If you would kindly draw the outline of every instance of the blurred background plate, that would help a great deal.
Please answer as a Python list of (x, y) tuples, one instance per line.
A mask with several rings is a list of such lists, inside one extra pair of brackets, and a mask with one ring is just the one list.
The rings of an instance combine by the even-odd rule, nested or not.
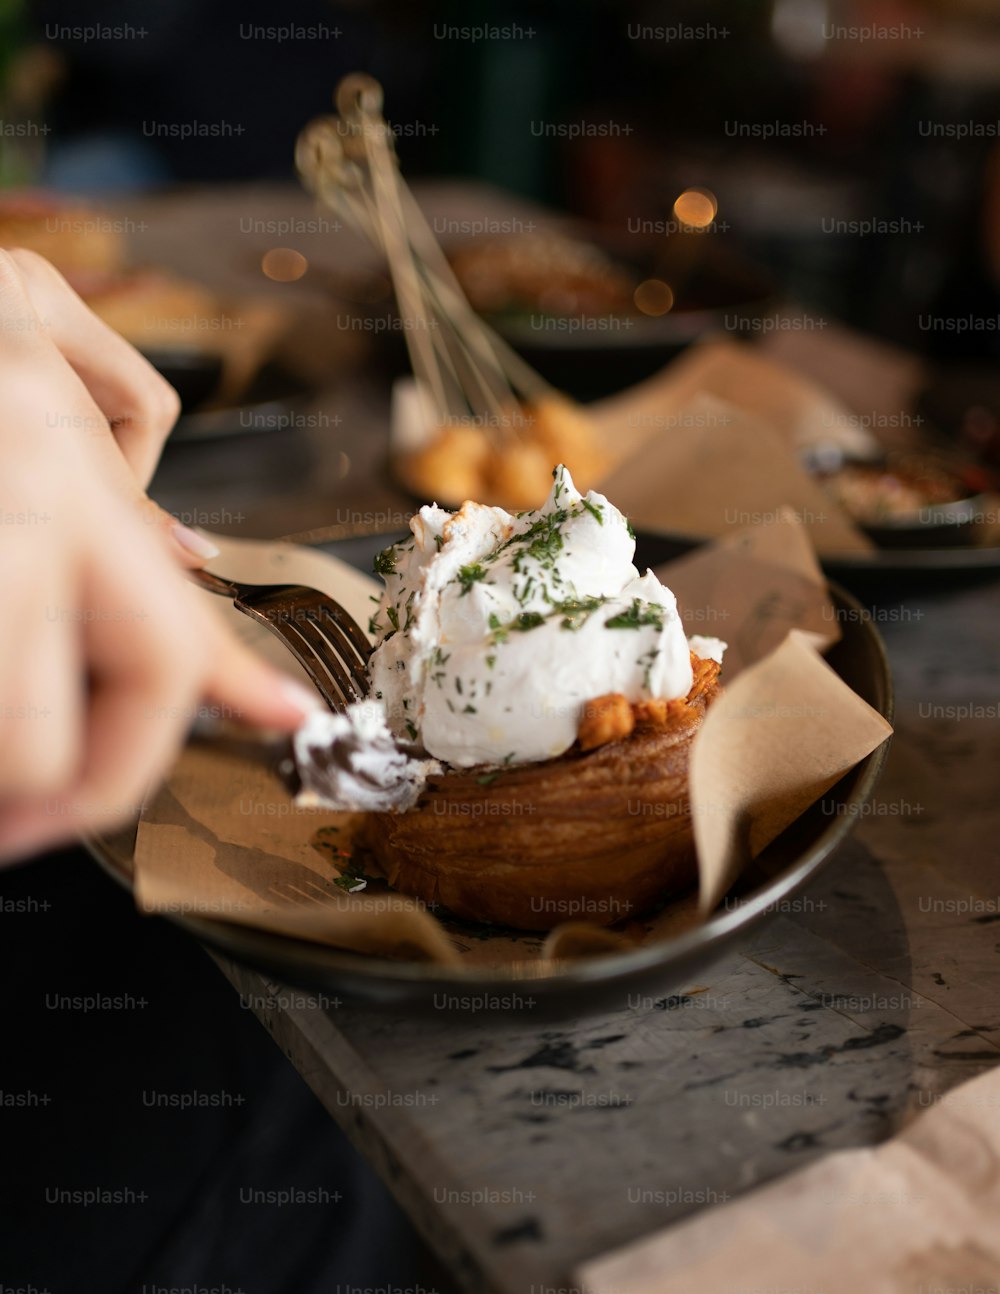
[(170, 435), (172, 441), (194, 441), (271, 432), (286, 428), (311, 407), (317, 396), (316, 388), (277, 362), (266, 363), (237, 403), (216, 404), (201, 393), (214, 391), (222, 366), (211, 356), (194, 354), (181, 360), (174, 356), (152, 359), (156, 367), (178, 391), (182, 400), (182, 414)]
[[(593, 249), (621, 274), (628, 310), (601, 313), (593, 306), (583, 310), (568, 292), (564, 311), (545, 309), (545, 298), (559, 293), (543, 289), (535, 306), (492, 313), (471, 294), (485, 320), (554, 387), (583, 402), (615, 394), (653, 375), (692, 342), (703, 336), (721, 333), (737, 337), (751, 336), (756, 322), (777, 304), (774, 278), (763, 268), (695, 233), (673, 239), (671, 264), (663, 264), (663, 240), (613, 237), (607, 231), (583, 229), (581, 247)], [(678, 242), (687, 256), (677, 256)]]

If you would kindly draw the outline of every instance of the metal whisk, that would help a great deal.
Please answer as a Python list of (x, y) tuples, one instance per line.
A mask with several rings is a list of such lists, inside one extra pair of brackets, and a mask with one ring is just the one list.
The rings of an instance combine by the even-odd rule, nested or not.
[(296, 165), (305, 186), (321, 203), (363, 235), (385, 256), (390, 271), (414, 374), (439, 423), (474, 421), (487, 428), (508, 423), (522, 400), (533, 401), (553, 393), (552, 388), (503, 341), (472, 309), (431, 229), (399, 171), (392, 128), (382, 116), (383, 90), (371, 76), (357, 73), (341, 80), (334, 97), (339, 115), (317, 118), (302, 131), (297, 142)]

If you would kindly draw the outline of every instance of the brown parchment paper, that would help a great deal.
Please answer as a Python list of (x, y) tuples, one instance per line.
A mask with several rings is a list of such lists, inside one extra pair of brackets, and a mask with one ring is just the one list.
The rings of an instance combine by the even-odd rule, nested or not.
[(780, 645), (741, 674), (710, 709), (693, 748), (689, 773), (692, 815), (699, 862), (701, 910), (707, 914), (719, 902), (746, 864), (853, 766), (888, 738), (892, 730), (887, 721), (852, 691), (820, 657), (801, 632), (792, 629)]
[(738, 1289), (841, 1294), (849, 1290), (876, 1294), (988, 1293), (996, 1290), (1000, 1258), (1000, 1072), (992, 1070), (953, 1089), (882, 1146), (830, 1153), (800, 1172), (582, 1266), (574, 1274), (573, 1287), (592, 1294), (729, 1294)]
[(794, 450), (823, 441), (833, 441), (850, 453), (865, 456), (878, 446), (851, 408), (831, 393), (826, 384), (815, 383), (791, 366), (769, 357), (759, 348), (721, 336), (710, 336), (688, 347), (679, 357), (644, 382), (588, 407), (588, 412), (603, 431), (618, 461), (634, 455), (661, 435), (684, 425), (689, 406), (701, 396), (718, 399), (769, 427), (788, 448)]
[(723, 681), (727, 684), (743, 669), (780, 644), (791, 629), (799, 629), (816, 649), (825, 649), (841, 638), (837, 617), (826, 590), (826, 583), (805, 530), (789, 508), (780, 508), (772, 520), (736, 533), (659, 568), (656, 574), (675, 592), (688, 635), (700, 634), (722, 638), (728, 644), (723, 667)]
[[(851, 412), (843, 419), (846, 427), (871, 430), (880, 443), (893, 442), (896, 431), (905, 435), (914, 427), (920, 430), (921, 422), (912, 417), (919, 392), (927, 377), (927, 364), (917, 355), (834, 322), (791, 309), (775, 315), (775, 326), (760, 338), (759, 348), (771, 361), (818, 385)], [(822, 429), (837, 431), (836, 425)]]
[[(227, 750), (223, 743), (198, 744), (187, 749), (156, 801), (155, 828), (146, 820), (139, 829), (143, 839), (137, 854), (135, 895), (141, 911), (211, 916), (352, 948), (361, 952), (381, 952), (390, 946), (401, 956), (448, 963), (457, 957), (439, 924), (417, 902), (391, 892), (350, 894), (333, 883), (338, 874), (331, 862), (343, 838), (345, 854), (360, 816), (296, 808), (264, 763), (248, 752)], [(320, 829), (333, 848), (322, 854), (312, 843)]]
[(678, 422), (648, 438), (639, 452), (627, 458), (602, 479), (598, 487), (640, 529), (705, 537), (721, 536), (778, 516), (782, 508), (791, 508), (807, 530), (816, 550), (825, 555), (872, 551), (873, 545), (799, 463), (794, 446), (769, 421), (717, 396), (700, 393), (678, 407)]
[[(702, 919), (696, 894), (670, 904), (652, 920), (633, 922), (612, 932), (574, 921), (544, 936), (492, 930), (454, 921), (369, 879), (363, 891), (348, 894), (337, 879), (351, 868), (351, 838), (360, 816), (297, 808), (263, 759), (261, 743), (229, 739), (189, 745), (139, 823), (135, 859), (135, 897), (142, 911), (198, 913), (384, 956), (490, 965), (598, 954), (686, 930)], [(692, 799), (702, 872), (702, 910), (751, 847), (765, 843), (799, 812), (863, 755), (875, 733), (868, 708), (836, 678), (810, 645), (837, 637), (831, 606), (811, 550), (792, 514), (785, 510), (770, 524), (741, 533), (676, 564), (677, 584), (687, 631), (722, 637), (739, 646), (724, 668), (726, 690), (737, 691), (737, 701), (710, 732), (710, 749), (738, 749), (740, 756), (692, 775)], [(378, 585), (325, 554), (292, 546), (223, 539), (213, 568), (234, 578), (307, 582), (337, 597), (362, 621)], [(799, 708), (829, 710), (829, 724), (746, 722), (755, 708), (766, 714), (783, 663), (766, 670), (791, 628), (800, 631), (785, 694)], [(281, 660), (283, 649), (266, 632), (219, 601), (219, 608), (238, 619), (243, 635)], [(775, 777), (759, 785), (747, 782), (743, 762), (748, 759), (787, 778), (787, 797)], [(774, 747), (791, 741), (799, 756), (791, 768)], [(657, 572), (671, 585), (672, 566)], [(822, 771), (803, 783), (802, 769)], [(864, 740), (858, 741), (858, 722), (866, 723)]]

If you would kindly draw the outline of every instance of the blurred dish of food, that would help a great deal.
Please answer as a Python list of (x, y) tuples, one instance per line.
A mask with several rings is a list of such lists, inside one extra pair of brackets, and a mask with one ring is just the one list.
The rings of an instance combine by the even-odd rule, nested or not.
[(472, 307), (482, 314), (518, 314), (535, 312), (561, 316), (595, 316), (634, 313), (635, 276), (617, 264), (596, 245), (558, 233), (546, 232), (471, 241), (453, 250), (449, 261)]
[(504, 413), (443, 422), (434, 416), (414, 379), (401, 379), (394, 385), (392, 418), (395, 452), (392, 465), (400, 482), (420, 499), (432, 499), (445, 506), (459, 506), (469, 498), (516, 511), (539, 506), (550, 490), (553, 465), (562, 462), (584, 489), (589, 489), (609, 466), (609, 458), (589, 417), (579, 405), (556, 393), (540, 395), (537, 399), (513, 404)]
[(88, 277), (78, 283), (78, 289), (95, 314), (139, 349), (164, 348), (217, 350), (217, 335), (227, 329), (226, 316), (216, 295), (201, 285), (160, 270), (143, 268), (110, 275)]
[(459, 242), (448, 248), (449, 261), (471, 304), (512, 347), (552, 385), (581, 400), (600, 399), (648, 378), (692, 342), (713, 331), (748, 336), (757, 320), (773, 303), (774, 289), (771, 279), (706, 233), (681, 232), (678, 236), (613, 235), (601, 228), (575, 235), (555, 230)]
[(985, 506), (983, 483), (975, 470), (928, 451), (893, 451), (874, 463), (846, 458), (813, 466), (817, 476), (836, 503), (882, 547), (926, 546), (968, 542)]
[[(286, 309), (268, 300), (251, 298), (229, 301), (205, 286), (160, 269), (138, 268), (111, 276), (95, 276), (79, 284), (82, 295), (95, 314), (144, 353), (168, 377), (179, 368), (186, 368), (189, 381), (198, 371), (199, 382), (189, 382), (188, 389), (219, 403), (233, 403), (241, 399), (261, 367), (269, 359), (288, 322)], [(217, 384), (207, 390), (207, 375), (214, 370), (220, 375)]]
[(81, 200), (34, 190), (0, 193), (0, 246), (6, 249), (23, 248), (36, 252), (47, 259), (72, 282), (77, 274), (113, 273), (125, 265), (126, 249), (120, 221)]
[(225, 299), (207, 286), (162, 268), (129, 266), (125, 233), (128, 221), (78, 199), (34, 190), (0, 194), (0, 247), (25, 248), (44, 256), (60, 271), (98, 317), (145, 354), (163, 374), (179, 388), (186, 414), (207, 404), (233, 405), (244, 397), (275, 350), (288, 325), (287, 310), (266, 298)]

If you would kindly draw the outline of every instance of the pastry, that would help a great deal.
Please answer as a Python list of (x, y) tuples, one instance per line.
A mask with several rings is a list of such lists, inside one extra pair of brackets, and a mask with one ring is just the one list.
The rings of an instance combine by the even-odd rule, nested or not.
[(692, 743), (719, 688), (718, 676), (725, 643), (706, 638), (687, 639), (673, 594), (650, 571), (641, 576), (632, 563), (635, 543), (626, 519), (605, 497), (578, 492), (569, 473), (560, 466), (542, 508), (517, 514), (467, 501), (456, 514), (428, 505), (412, 519), (412, 539), (382, 552), (375, 566), (387, 585), (370, 627), (377, 643), (369, 664), (370, 698), (341, 715), (316, 715), (295, 740), (304, 785), (331, 807), (370, 809), (363, 837), (378, 869), (397, 889), (463, 917), (533, 929), (548, 929), (577, 917), (604, 925), (641, 914), (656, 902), (694, 884), (695, 863), (686, 776)]
[(697, 883), (697, 869), (687, 790), (689, 752), (707, 709), (719, 691), (716, 662), (698, 662), (704, 669), (688, 697), (665, 713), (662, 722), (642, 718), (624, 735), (584, 752), (578, 744), (556, 759), (495, 770), (448, 770), (430, 778), (416, 805), (407, 812), (370, 814), (362, 838), (388, 882), (402, 892), (469, 919), (543, 931), (573, 919), (605, 926), (643, 913), (667, 897), (687, 891)]

